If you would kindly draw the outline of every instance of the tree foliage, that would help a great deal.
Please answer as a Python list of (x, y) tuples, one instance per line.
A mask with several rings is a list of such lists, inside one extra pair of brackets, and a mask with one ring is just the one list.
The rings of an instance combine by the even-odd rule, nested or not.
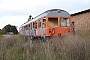
[(4, 27), (2, 30), (2, 34), (6, 34), (6, 29)]
[(0, 36), (2, 34), (2, 30), (0, 28)]
[(33, 15), (29, 15), (28, 21), (29, 21), (34, 18), (31, 16)]
[(16, 26), (13, 26), (9, 24), (5, 26), (2, 30), (5, 35), (7, 32), (13, 32), (14, 34), (18, 34), (18, 30), (17, 30)]

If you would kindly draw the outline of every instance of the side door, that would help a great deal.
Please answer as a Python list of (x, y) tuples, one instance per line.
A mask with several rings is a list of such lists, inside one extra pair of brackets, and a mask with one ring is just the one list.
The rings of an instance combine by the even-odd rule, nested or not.
[(75, 22), (73, 20), (72, 25), (72, 32), (75, 33)]
[(42, 27), (40, 29), (41, 32), (40, 33), (41, 37), (45, 37), (44, 33), (45, 35), (46, 25), (46, 18), (42, 18)]

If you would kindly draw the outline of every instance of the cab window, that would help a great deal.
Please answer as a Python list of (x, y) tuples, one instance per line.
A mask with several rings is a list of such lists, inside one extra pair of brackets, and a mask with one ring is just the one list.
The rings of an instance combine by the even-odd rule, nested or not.
[(65, 27), (70, 26), (70, 19), (68, 18), (60, 18), (60, 25), (61, 27)]

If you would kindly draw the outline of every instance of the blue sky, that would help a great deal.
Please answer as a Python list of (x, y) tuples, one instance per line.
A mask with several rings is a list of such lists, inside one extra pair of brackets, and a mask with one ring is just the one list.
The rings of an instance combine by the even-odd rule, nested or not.
[(21, 24), (22, 24), (28, 20), (28, 16), (31, 15), (34, 17), (38, 15), (47, 10), (52, 9), (62, 9), (67, 11), (71, 14), (81, 11), (88, 9), (90, 9), (90, 0), (0, 0), (0, 29), (2, 29), (5, 25), (9, 24), (17, 26), (17, 28), (19, 28)]

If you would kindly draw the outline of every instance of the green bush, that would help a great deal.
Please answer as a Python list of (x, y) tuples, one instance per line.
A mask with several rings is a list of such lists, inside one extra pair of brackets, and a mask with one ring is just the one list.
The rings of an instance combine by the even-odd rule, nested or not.
[(0, 35), (2, 35), (2, 30), (0, 28)]

